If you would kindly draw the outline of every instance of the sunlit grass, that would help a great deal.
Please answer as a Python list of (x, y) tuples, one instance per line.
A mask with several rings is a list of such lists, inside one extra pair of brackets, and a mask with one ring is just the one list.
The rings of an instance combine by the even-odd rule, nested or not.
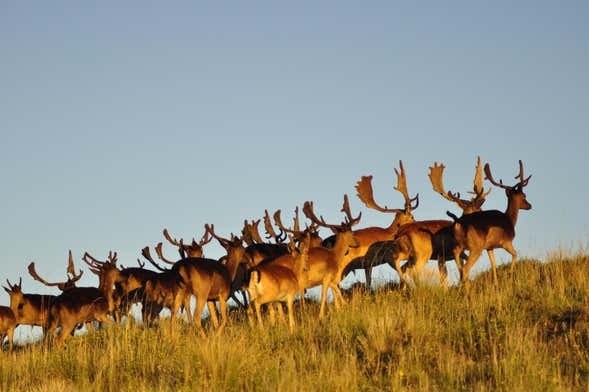
[(69, 339), (62, 348), (50, 347), (42, 343), (24, 345), (13, 353), (3, 352), (0, 364), (0, 389), (5, 390), (244, 390), (418, 390), (529, 390), (586, 389), (589, 378), (589, 256), (562, 257), (555, 255), (545, 263), (530, 260), (520, 261), (512, 275), (507, 268), (499, 268), (499, 287), (494, 287), (490, 273), (483, 273), (472, 282), (469, 288), (442, 288), (424, 283), (411, 290), (382, 288), (370, 293), (354, 287), (346, 292), (347, 302), (339, 312), (331, 306), (325, 320), (318, 320), (318, 304), (306, 302), (304, 309), (296, 308), (297, 328), (291, 335), (285, 323), (262, 330), (250, 327), (241, 312), (232, 312), (232, 322), (219, 336), (209, 328), (207, 338), (201, 338), (191, 325), (180, 323), (175, 335), (171, 334), (166, 320), (157, 328), (145, 328), (132, 324), (110, 328)]

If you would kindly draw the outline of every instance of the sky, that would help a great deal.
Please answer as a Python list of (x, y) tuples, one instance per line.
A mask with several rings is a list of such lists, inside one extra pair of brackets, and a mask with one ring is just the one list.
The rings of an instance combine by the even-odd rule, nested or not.
[[(56, 292), (32, 280), (25, 271), (28, 263), (35, 260), (38, 272), (49, 280), (64, 279), (68, 248), (73, 251), (78, 269), (85, 250), (101, 259), (114, 249), (123, 265), (134, 265), (142, 247), (162, 241), (164, 226), (177, 238), (200, 238), (205, 223), (212, 223), (221, 236), (239, 232), (244, 221), (282, 208), (284, 221), (308, 199), (329, 222), (340, 223), (343, 193), (349, 194), (353, 213), (362, 212), (360, 227), (387, 226), (393, 217), (365, 208), (355, 196), (354, 185), (362, 175), (373, 175), (375, 200), (390, 207), (402, 207), (403, 199), (394, 189), (394, 168), (403, 159), (410, 194), (420, 193), (420, 205), (414, 214), (417, 219), (446, 219), (445, 211), (457, 209), (433, 191), (426, 173), (435, 160), (446, 164), (445, 188), (464, 193), (471, 188), (476, 156), (491, 164), (494, 176), (509, 183), (517, 173), (519, 158), (532, 178), (525, 192), (534, 209), (520, 213), (515, 246), (522, 257), (542, 257), (559, 250), (572, 251), (589, 245), (587, 159), (589, 107), (589, 3), (582, 1), (553, 2), (537, 1), (382, 2), (314, 1), (282, 2), (122, 2), (20, 1), (0, 4), (0, 279), (22, 280), (25, 292)], [(483, 208), (504, 210), (507, 202), (503, 191), (494, 188)], [(218, 259), (224, 253), (217, 243), (206, 246), (204, 255)], [(95, 285), (98, 279), (87, 270), (80, 284)], [(376, 272), (385, 281), (395, 274), (385, 265)], [(496, 251), (499, 264), (510, 260), (506, 251)], [(476, 267), (483, 271), (490, 265), (484, 255)]]

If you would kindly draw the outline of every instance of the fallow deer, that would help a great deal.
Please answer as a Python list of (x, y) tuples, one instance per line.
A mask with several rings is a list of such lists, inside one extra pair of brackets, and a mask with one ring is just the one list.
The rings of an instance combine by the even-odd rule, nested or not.
[[(446, 199), (456, 204), (462, 211), (462, 215), (480, 211), (491, 189), (489, 189), (485, 192), (483, 185), (483, 172), (480, 157), (477, 157), (477, 162), (475, 170), (475, 175), (473, 183), (473, 190), (468, 192), (473, 196), (469, 199), (461, 199), (460, 192), (454, 193), (450, 191), (445, 191), (443, 180), (443, 173), (445, 166), (436, 162), (430, 168), (429, 178), (434, 190)], [(433, 247), (433, 252), (437, 254), (438, 266), (443, 284), (447, 284), (447, 271), (446, 267), (447, 255), (454, 254), (454, 250), (456, 246), (453, 233), (453, 227), (450, 225), (442, 228), (431, 237)], [(464, 256), (464, 254), (456, 261), (459, 270)], [(427, 236), (421, 238), (427, 240)], [(431, 257), (437, 257), (435, 254)]]
[(22, 288), (22, 278), (20, 278), (18, 284), (12, 284), (7, 280), (8, 287), (3, 287), (10, 297), (10, 307), (15, 316), (17, 324), (22, 325), (40, 326), (45, 334), (45, 332), (49, 324), (49, 320), (50, 316), (49, 311), (57, 296), (53, 295), (47, 295), (23, 293)]
[(304, 275), (304, 280), (300, 283), (302, 287), (307, 288), (313, 287), (322, 284), (322, 289), (321, 302), (319, 318), (323, 318), (324, 314), (328, 287), (332, 290), (336, 309), (344, 300), (339, 289), (340, 277), (345, 267), (345, 255), (349, 252), (358, 247), (359, 243), (354, 233), (351, 228), (360, 221), (361, 213), (354, 219), (351, 215), (348, 198), (344, 194), (344, 201), (342, 210), (346, 215), (345, 220), (339, 225), (327, 224), (323, 218), (317, 218), (313, 210), (313, 204), (310, 200), (304, 203), (303, 211), (306, 217), (317, 225), (331, 229), (335, 234), (335, 241), (332, 248), (320, 247), (314, 247), (309, 250), (306, 267), (308, 270)]
[(142, 302), (143, 306), (141, 311), (143, 322), (149, 324), (152, 319), (158, 315), (161, 309), (157, 310), (152, 306), (148, 306), (144, 301), (143, 283), (157, 274), (156, 272), (144, 268), (144, 264), (139, 263), (139, 267), (118, 268), (116, 254), (110, 253), (108, 259), (104, 261), (98, 260), (86, 251), (82, 259), (88, 265), (90, 270), (99, 277), (99, 288), (106, 288), (107, 286), (114, 287), (120, 300), (120, 304), (114, 312), (115, 320), (121, 323), (123, 315), (128, 317), (130, 306), (134, 303)]
[(16, 317), (14, 313), (10, 307), (0, 306), (0, 344), (4, 342), (4, 338), (8, 336), (9, 351), (12, 351), (13, 347), (13, 341), (14, 331), (17, 325)]
[[(354, 234), (359, 244), (359, 247), (351, 250), (345, 257), (345, 269), (342, 278), (350, 272), (357, 269), (364, 269), (366, 278), (366, 285), (369, 289), (371, 285), (371, 272), (373, 267), (387, 262), (388, 260), (379, 257), (375, 257), (382, 242), (392, 240), (401, 226), (414, 221), (412, 213), (419, 205), (419, 194), (411, 198), (407, 190), (406, 175), (402, 161), (399, 161), (399, 170), (393, 168), (397, 177), (397, 185), (393, 188), (403, 195), (405, 202), (404, 208), (400, 209), (389, 208), (380, 206), (374, 201), (372, 185), (372, 176), (363, 176), (359, 182), (355, 186), (358, 198), (363, 202), (366, 207), (385, 213), (395, 213), (394, 219), (388, 227), (369, 227), (355, 230)], [(323, 242), (327, 245), (330, 237)], [(367, 256), (367, 254), (373, 245), (375, 246)]]
[(514, 179), (518, 179), (518, 183), (512, 186), (504, 185), (502, 179), (498, 182), (494, 180), (488, 162), (484, 168), (486, 177), (492, 184), (505, 190), (507, 198), (507, 207), (505, 212), (496, 210), (480, 211), (465, 215), (459, 218), (450, 213), (455, 221), (453, 227), (456, 244), (455, 255), (467, 249), (470, 253), (467, 260), (460, 270), (461, 281), (467, 283), (470, 269), (482, 254), (483, 250), (487, 250), (488, 255), (491, 262), (494, 281), (497, 285), (496, 264), (493, 249), (504, 248), (512, 257), (510, 270), (513, 271), (517, 257), (517, 253), (513, 246), (512, 242), (515, 236), (515, 227), (518, 218), (519, 210), (528, 210), (532, 208), (531, 204), (527, 201), (523, 188), (527, 186), (531, 175), (524, 179), (523, 161), (519, 160), (519, 173)]
[[(231, 240), (225, 239), (215, 234), (213, 226), (205, 225), (205, 228), (228, 252), (224, 265), (217, 260), (204, 258), (187, 258), (177, 261), (170, 270), (178, 273), (186, 286), (185, 308), (189, 309), (189, 295), (194, 295), (196, 299), (196, 308), (193, 314), (193, 321), (202, 334), (202, 327), (201, 316), (206, 303), (211, 314), (211, 320), (214, 326), (218, 326), (221, 331), (227, 323), (227, 300), (234, 291), (244, 285), (243, 281), (236, 282), (235, 278), (240, 265), (246, 262), (245, 252), (239, 237), (232, 236)], [(142, 253), (147, 260), (162, 271), (168, 270), (160, 267), (153, 259), (149, 253), (149, 248), (145, 247)], [(220, 325), (216, 315), (215, 301), (218, 301), (222, 320)]]
[[(304, 240), (303, 238), (297, 248), (294, 236), (290, 235), (290, 241), (288, 245), (288, 254), (264, 261), (253, 267), (250, 271), (250, 278), (248, 286), (248, 292), (253, 305), (256, 310), (256, 314), (261, 327), (262, 323), (259, 309), (262, 304), (270, 303), (274, 303), (280, 315), (283, 315), (281, 303), (286, 301), (289, 314), (289, 325), (294, 326), (294, 323), (291, 311), (295, 295), (299, 292), (302, 304), (304, 301), (304, 288), (302, 283), (307, 280), (304, 274), (308, 272), (307, 258), (311, 242), (311, 237), (308, 233)], [(273, 324), (274, 321), (274, 307), (269, 308), (270, 319)], [(248, 315), (251, 321), (252, 318), (251, 307), (248, 307)], [(297, 289), (293, 294), (291, 291), (294, 283), (296, 283)], [(285, 268), (290, 272), (284, 272)]]
[[(117, 253), (110, 251), (108, 257), (108, 263), (104, 261), (104, 265), (107, 265), (112, 268), (105, 268), (98, 273), (91, 267), (92, 272), (99, 274), (99, 287), (73, 287), (65, 291), (55, 299), (51, 307), (50, 312), (49, 332), (57, 336), (57, 343), (60, 344), (67, 338), (79, 323), (85, 323), (94, 320), (103, 323), (113, 323), (109, 316), (120, 303), (120, 297), (115, 291), (115, 283), (119, 278), (120, 271), (116, 268), (117, 257)], [(56, 331), (58, 326), (62, 328), (58, 337)]]
[(164, 307), (168, 307), (171, 312), (171, 331), (174, 333), (176, 317), (186, 297), (186, 286), (177, 271), (168, 270), (157, 274), (153, 277), (147, 280), (144, 287), (145, 295), (145, 302), (150, 304), (145, 306), (152, 306), (157, 303), (159, 310)]

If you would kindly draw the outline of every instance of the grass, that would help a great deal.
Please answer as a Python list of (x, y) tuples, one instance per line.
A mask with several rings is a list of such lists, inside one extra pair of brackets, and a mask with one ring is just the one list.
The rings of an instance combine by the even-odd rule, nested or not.
[(249, 326), (242, 312), (232, 312), (232, 323), (218, 336), (210, 329), (207, 338), (201, 338), (189, 324), (181, 325), (175, 335), (171, 335), (166, 321), (158, 328), (145, 328), (135, 325), (119, 326), (69, 339), (62, 348), (49, 347), (40, 343), (23, 346), (13, 353), (0, 353), (0, 389), (45, 391), (60, 390), (140, 391), (163, 390), (274, 390), (282, 391), (329, 390), (587, 390), (589, 382), (589, 255), (569, 258), (555, 257), (543, 263), (531, 260), (519, 261), (513, 274), (506, 268), (499, 268), (499, 287), (494, 287), (490, 273), (485, 273), (474, 279), (469, 287), (444, 289), (433, 286), (418, 286), (411, 290), (384, 288), (369, 293), (357, 288), (346, 291), (347, 303), (337, 312), (331, 305), (326, 320), (318, 321), (318, 304), (306, 304), (304, 309), (297, 308), (297, 329), (292, 335), (285, 324), (267, 328), (263, 331)]

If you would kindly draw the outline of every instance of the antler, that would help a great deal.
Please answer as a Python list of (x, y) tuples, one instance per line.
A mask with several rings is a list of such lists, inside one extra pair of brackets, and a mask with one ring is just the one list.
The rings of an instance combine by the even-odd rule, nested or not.
[(85, 252), (82, 258), (83, 261), (89, 266), (93, 268), (97, 268), (99, 269), (103, 267), (106, 263), (106, 261), (100, 261), (96, 259), (87, 252)]
[(29, 274), (33, 277), (33, 279), (38, 281), (42, 283), (47, 286), (58, 286), (63, 284), (67, 282), (59, 282), (51, 283), (45, 280), (38, 275), (35, 269), (35, 264), (36, 263), (32, 262), (28, 265), (28, 270)]
[[(163, 243), (161, 242), (160, 242), (156, 245), (155, 249), (159, 259), (168, 264), (174, 265), (176, 263), (167, 259), (163, 256), (162, 247)], [(147, 248), (148, 250), (149, 252), (149, 248)]]
[[(400, 173), (395, 167), (394, 170), (397, 177), (397, 186), (393, 188), (400, 192), (404, 196), (405, 200), (405, 211), (411, 211), (417, 208), (419, 204), (419, 193), (414, 198), (410, 198), (407, 188), (406, 179), (406, 175), (402, 160), (399, 161), (400, 169)], [(416, 202), (415, 206), (411, 206), (413, 202)]]
[(523, 164), (521, 160), (519, 160), (519, 174), (514, 178), (520, 180), (519, 185), (521, 188), (526, 187), (532, 175), (528, 176), (525, 180), (524, 177), (524, 173)]
[(227, 239), (218, 236), (214, 231), (214, 225), (205, 224), (205, 230), (209, 232), (221, 245), (222, 247), (227, 248), (231, 245), (231, 241)]
[(147, 246), (143, 248), (141, 252), (144, 258), (148, 260), (154, 267), (161, 271), (167, 271), (167, 269), (165, 269), (158, 265), (153, 259), (150, 253), (149, 247)]
[[(397, 186), (393, 187), (393, 188), (401, 193), (405, 200), (405, 209), (390, 209), (386, 207), (382, 207), (374, 201), (372, 183), (372, 176), (362, 176), (361, 180), (357, 182), (356, 187), (358, 197), (367, 207), (381, 212), (390, 213), (398, 213), (411, 211), (417, 208), (419, 204), (418, 193), (415, 198), (410, 198), (407, 190), (406, 179), (406, 175), (402, 161), (399, 161), (400, 165), (400, 173), (395, 167), (394, 170), (397, 176)], [(416, 202), (415, 206), (412, 206), (413, 202)]]
[(163, 230), (163, 234), (166, 239), (173, 245), (179, 247), (180, 245), (180, 244), (176, 239), (171, 237), (166, 227)]
[(404, 211), (400, 209), (390, 209), (386, 207), (382, 207), (377, 204), (374, 200), (373, 194), (372, 181), (373, 176), (371, 175), (369, 176), (362, 176), (360, 181), (358, 181), (355, 187), (357, 191), (357, 195), (360, 200), (369, 208), (374, 209), (381, 212), (388, 213), (398, 213)]
[(341, 210), (343, 212), (347, 215), (346, 216), (344, 224), (349, 227), (351, 227), (355, 225), (360, 221), (362, 213), (360, 212), (358, 216), (355, 218), (353, 218), (350, 209), (349, 202), (347, 194), (344, 194), (344, 201), (343, 206)]
[(318, 219), (314, 213), (313, 208), (313, 201), (307, 201), (304, 203), (303, 212), (307, 218), (317, 225), (325, 227), (330, 229), (333, 231), (340, 231), (348, 229), (359, 222), (361, 214), (356, 218), (352, 218), (351, 214), (349, 210), (349, 204), (348, 200), (347, 195), (344, 195), (344, 203), (342, 211), (346, 213), (346, 218), (344, 222), (339, 225), (327, 224), (322, 216)]
[(259, 232), (259, 228), (258, 228), (261, 221), (261, 219), (257, 219), (259, 220), (252, 220), (252, 222), (249, 226), (250, 235), (254, 242), (259, 243), (264, 243), (264, 242), (261, 237)]
[[(266, 237), (267, 239), (274, 238), (276, 243), (283, 243), (287, 237), (285, 230), (279, 226), (280, 234), (276, 234), (271, 222), (269, 214), (267, 210), (265, 210), (264, 220), (264, 224), (267, 236)], [(280, 214), (280, 210), (275, 212), (274, 216), (275, 218), (277, 213)]]

